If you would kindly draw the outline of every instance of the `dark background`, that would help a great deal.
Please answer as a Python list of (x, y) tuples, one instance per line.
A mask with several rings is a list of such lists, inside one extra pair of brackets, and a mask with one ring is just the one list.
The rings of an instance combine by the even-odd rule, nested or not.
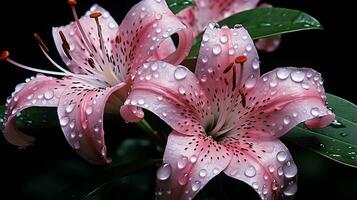
[[(355, 38), (354, 15), (353, 6), (346, 3), (305, 0), (272, 0), (268, 2), (276, 6), (297, 9), (307, 12), (318, 19), (324, 25), (325, 31), (311, 31), (292, 33), (283, 36), (282, 44), (276, 52), (270, 54), (260, 53), (263, 72), (269, 71), (272, 67), (285, 66), (311, 67), (323, 73), (326, 91), (357, 103), (357, 95), (355, 87), (355, 49), (356, 43)], [(60, 130), (56, 129), (32, 131), (38, 140), (35, 145), (25, 149), (20, 149), (8, 144), (0, 136), (0, 157), (1, 161), (0, 174), (0, 199), (52, 199), (67, 188), (76, 188), (85, 182), (86, 178), (104, 169), (89, 164), (76, 155), (67, 144)], [(54, 0), (50, 1), (3, 1), (1, 5), (0, 50), (10, 50), (12, 58), (20, 62), (36, 67), (47, 69), (54, 69), (41, 53), (32, 36), (33, 31), (40, 33), (52, 51), (53, 57), (61, 64), (60, 57), (55, 54), (55, 47), (51, 38), (51, 27), (69, 23), (72, 19), (70, 10), (65, 0)], [(287, 144), (299, 168), (299, 188), (296, 199), (357, 199), (357, 169), (346, 167), (311, 153), (291, 144)], [(133, 176), (120, 180), (99, 192), (93, 199), (148, 199), (153, 197), (154, 177), (154, 169), (148, 169), (138, 176)], [(136, 137), (143, 137), (135, 126), (122, 123), (121, 127), (127, 127), (118, 132), (118, 125), (107, 126), (106, 139), (111, 156), (115, 163), (126, 161), (139, 157), (160, 157), (152, 152), (153, 147), (144, 140), (138, 145), (143, 149), (143, 153), (128, 158), (129, 153), (123, 152), (117, 145), (126, 146), (121, 142)], [(197, 199), (258, 199), (253, 190), (238, 181), (233, 181), (223, 175), (215, 179), (199, 194)], [(34, 74), (4, 63), (0, 63), (0, 99), (3, 104), (6, 98), (13, 90), (15, 85)], [(77, 10), (81, 16), (94, 3), (98, 3), (108, 10), (119, 23), (131, 6), (138, 1), (128, 0), (115, 1), (111, 0), (80, 0)]]

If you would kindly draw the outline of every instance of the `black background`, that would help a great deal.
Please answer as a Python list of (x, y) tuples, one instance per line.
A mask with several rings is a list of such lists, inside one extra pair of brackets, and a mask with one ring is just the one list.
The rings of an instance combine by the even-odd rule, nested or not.
[[(304, 0), (284, 0), (274, 1), (268, 1), (276, 6), (297, 9), (307, 12), (319, 20), (324, 27), (324, 31), (309, 31), (287, 34), (283, 36), (282, 44), (275, 53), (261, 53), (262, 71), (267, 72), (273, 68), (287, 66), (310, 67), (322, 72), (326, 91), (357, 103), (355, 63), (355, 41), (356, 31), (354, 25), (355, 17), (352, 5), (348, 5), (346, 1), (340, 3), (336, 2)], [(59, 130), (41, 130), (36, 145), (25, 150), (14, 147), (6, 143), (1, 136), (0, 141), (0, 154), (1, 164), (0, 179), (1, 187), (0, 192), (1, 198), (11, 194), (13, 199), (49, 199), (69, 185), (82, 179), (100, 168), (90, 165), (77, 156), (70, 148)], [(41, 53), (32, 36), (33, 31), (40, 33), (52, 51), (53, 57), (61, 64), (61, 59), (55, 52), (55, 47), (52, 41), (51, 32), (52, 27), (66, 24), (73, 19), (65, 0), (53, 0), (51, 1), (5, 1), (1, 2), (0, 50), (9, 50), (13, 59), (32, 66), (48, 69), (54, 69)], [(357, 170), (340, 165), (305, 151), (288, 143), (299, 167), (300, 178), (297, 199), (323, 199), (328, 197), (339, 199), (357, 199)], [(3, 104), (6, 98), (13, 90), (15, 85), (34, 74), (4, 63), (0, 63), (0, 100)], [(81, 0), (77, 9), (81, 16), (94, 3), (98, 3), (108, 10), (119, 23), (133, 4), (138, 1), (126, 0), (103, 0), (91, 1)], [(215, 184), (220, 178), (226, 180), (225, 186), (229, 191), (226, 199), (254, 199), (254, 193), (246, 185), (240, 185), (237, 191), (233, 187), (236, 183), (225, 178), (220, 177), (208, 185), (207, 190), (216, 190)], [(106, 199), (125, 199), (124, 194), (119, 194), (120, 188), (116, 188), (116, 193)], [(128, 127), (126, 133), (120, 135), (130, 134), (138, 130), (131, 125), (122, 125)], [(108, 135), (105, 139), (112, 138), (119, 141), (119, 136)], [(118, 134), (116, 130), (109, 130), (110, 134)], [(119, 142), (109, 142), (109, 146), (114, 146)], [(67, 163), (64, 167), (63, 162)]]

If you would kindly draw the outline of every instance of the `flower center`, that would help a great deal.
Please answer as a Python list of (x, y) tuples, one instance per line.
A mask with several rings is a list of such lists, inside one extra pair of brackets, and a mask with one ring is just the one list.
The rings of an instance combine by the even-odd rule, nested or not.
[[(245, 86), (238, 88), (236, 87), (242, 85), (242, 76), (244, 68), (244, 64), (247, 60), (247, 56), (239, 56), (235, 58), (235, 62), (230, 64), (224, 69), (223, 73), (227, 76), (224, 79), (226, 85), (225, 96), (224, 100), (218, 106), (220, 106), (219, 112), (213, 118), (211, 125), (207, 128), (206, 132), (216, 140), (218, 140), (231, 130), (233, 126), (230, 126), (230, 117), (233, 116), (231, 113), (235, 103), (237, 102), (238, 97), (241, 97), (239, 102), (244, 108), (246, 105), (246, 93)], [(237, 78), (237, 69), (238, 65), (240, 68), (240, 72)], [(229, 79), (229, 73), (232, 73), (232, 75)]]

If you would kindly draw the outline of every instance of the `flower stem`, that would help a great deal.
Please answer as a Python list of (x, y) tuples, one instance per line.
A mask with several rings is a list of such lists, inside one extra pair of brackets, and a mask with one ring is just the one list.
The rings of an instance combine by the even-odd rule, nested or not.
[(137, 124), (139, 127), (147, 133), (152, 141), (155, 142), (157, 150), (161, 152), (162, 152), (162, 148), (164, 145), (164, 138), (157, 132), (159, 131), (154, 130), (148, 122), (144, 119), (137, 123)]

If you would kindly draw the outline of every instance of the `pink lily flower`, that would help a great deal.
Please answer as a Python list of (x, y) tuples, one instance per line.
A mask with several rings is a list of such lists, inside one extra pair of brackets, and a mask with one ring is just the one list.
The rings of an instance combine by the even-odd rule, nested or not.
[[(166, 44), (165, 40), (175, 33), (179, 35), (180, 43), (176, 51), (171, 54), (161, 55), (168, 63), (179, 64), (188, 53), (192, 43), (192, 34), (169, 9), (164, 0), (144, 0), (134, 6), (128, 13), (119, 27), (108, 12), (98, 5), (92, 6), (85, 16), (78, 18), (75, 7), (77, 1), (69, 0), (68, 2), (72, 9), (75, 21), (66, 26), (53, 28), (53, 37), (58, 51), (69, 70), (63, 68), (52, 60), (49, 56), (47, 47), (37, 34), (34, 34), (44, 54), (60, 71), (51, 71), (29, 67), (16, 62), (9, 58), (9, 51), (2, 52), (1, 60), (5, 60), (21, 68), (40, 73), (35, 77), (26, 79), (26, 83), (22, 83), (16, 86), (15, 90), (7, 101), (7, 109), (4, 122), (5, 126), (4, 135), (7, 141), (18, 146), (27, 146), (33, 143), (33, 138), (16, 129), (15, 123), (17, 115), (23, 110), (29, 107), (56, 107), (61, 127), (68, 142), (82, 157), (95, 164), (109, 163), (104, 139), (103, 120), (103, 111), (118, 113), (120, 107), (126, 98), (131, 81), (131, 75), (135, 72), (137, 67), (149, 59), (153, 60), (158, 55), (156, 51), (160, 43)], [(43, 75), (43, 74), (62, 76), (60, 79)]]
[(259, 61), (254, 44), (247, 31), (239, 25), (232, 29), (227, 27), (217, 28), (211, 23), (204, 34), (195, 73), (190, 72), (185, 66), (175, 66), (161, 61), (145, 63), (137, 72), (130, 94), (121, 109), (122, 116), (129, 121), (138, 121), (142, 116), (136, 114), (142, 107), (154, 113), (174, 129), (169, 136), (163, 159), (163, 164), (157, 172), (157, 190), (156, 194), (158, 199), (191, 199), (214, 177), (222, 171), (228, 176), (243, 181), (253, 187), (262, 199), (273, 199), (281, 195), (292, 196), (296, 191), (296, 179), (297, 169), (288, 150), (278, 138), (303, 121), (307, 127), (322, 127), (328, 125), (336, 116), (325, 106), (326, 100), (320, 74), (312, 69), (291, 67), (279, 68), (260, 76)]
[[(264, 3), (258, 6), (259, 0), (195, 0), (196, 7), (191, 7), (181, 11), (178, 15), (183, 22), (191, 27), (194, 33), (194, 37), (198, 36), (202, 32), (204, 31), (209, 22), (217, 22), (240, 12), (256, 8), (257, 7), (271, 7), (271, 4)], [(256, 44), (257, 48), (264, 51), (271, 52), (277, 49), (280, 43), (281, 37), (279, 34), (279, 36), (275, 36), (258, 40)]]

